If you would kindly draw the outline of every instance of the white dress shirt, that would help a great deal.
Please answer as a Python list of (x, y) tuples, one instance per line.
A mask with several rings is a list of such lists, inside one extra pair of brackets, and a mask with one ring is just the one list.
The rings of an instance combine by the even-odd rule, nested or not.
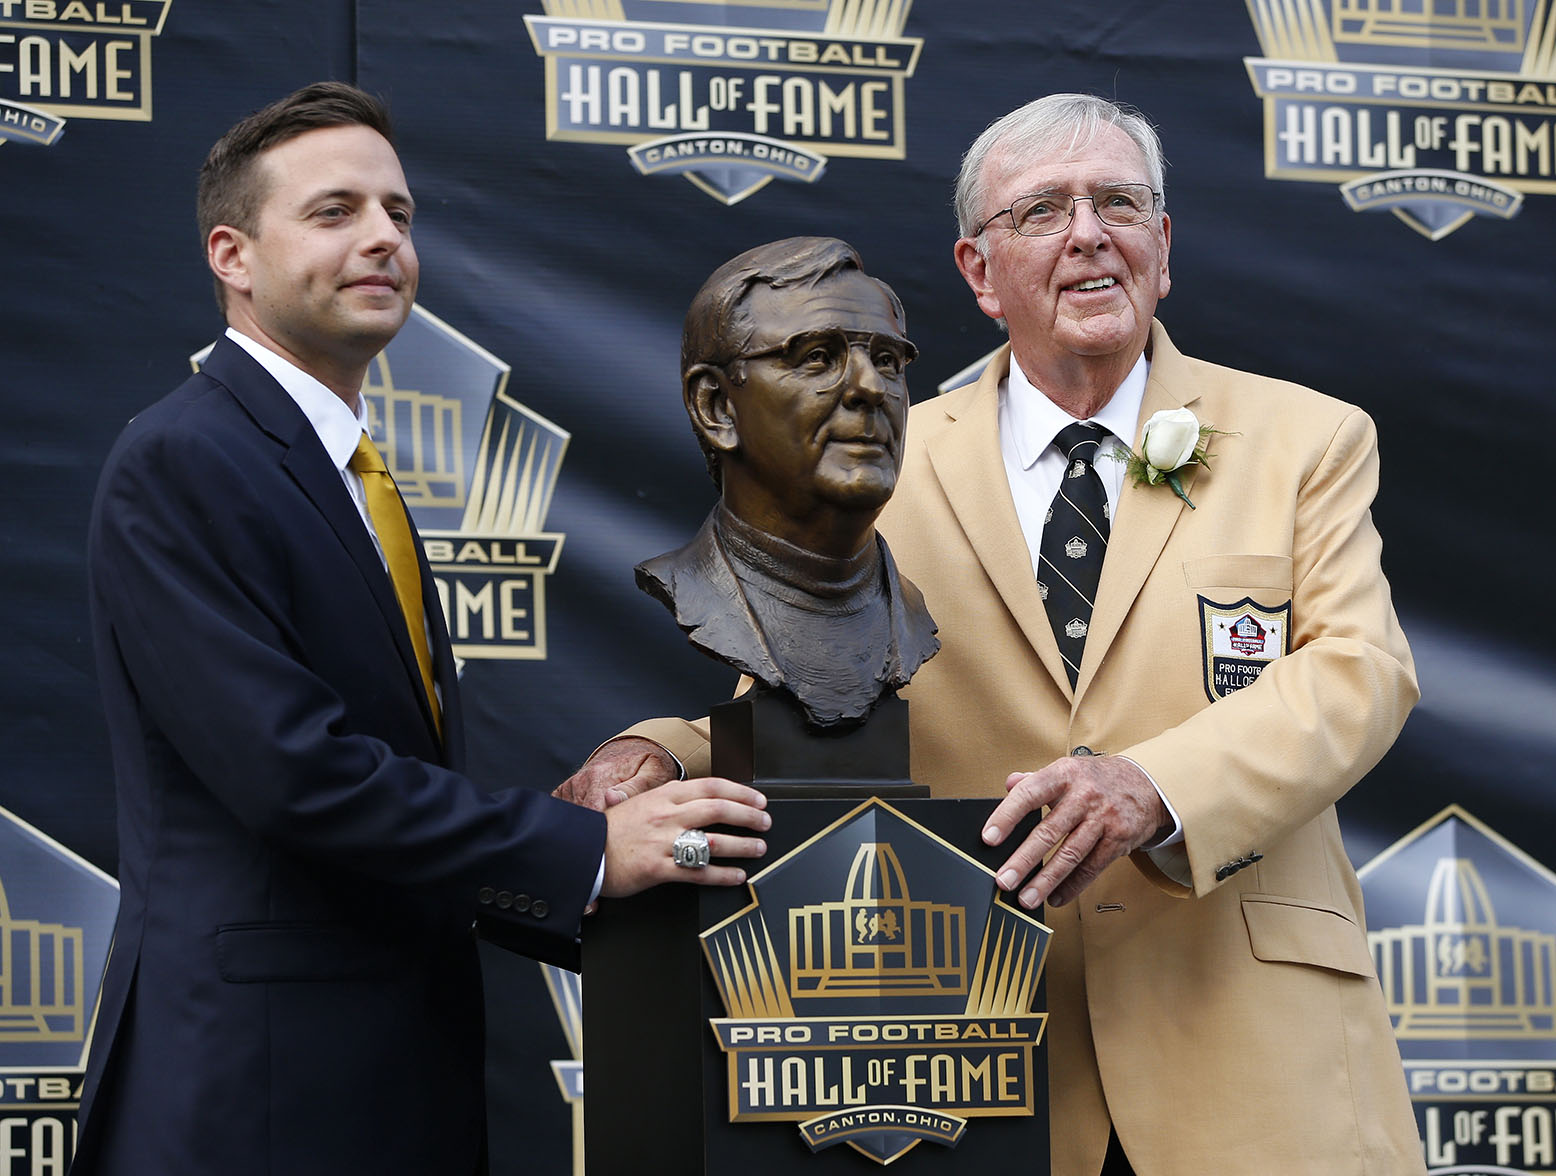
[(328, 455), (340, 474), (386, 571), (388, 564), (367, 507), (365, 492), (360, 476), (348, 468), (362, 434), (369, 431), (365, 398), (359, 396), (355, 413), (328, 387), (275, 352), (229, 326), (224, 334), (247, 352), (278, 382), (308, 419)]
[[(1010, 374), (999, 388), (999, 436), (1007, 478), (1036, 576), (1038, 570), (1040, 541), (1046, 515), (1066, 470), (1067, 460), (1052, 443), (1059, 431), (1076, 420), (1037, 389), (1020, 369), (1012, 355)], [(1131, 446), (1140, 412), (1149, 371), (1149, 361), (1142, 355), (1105, 406), (1087, 421), (1103, 428), (1108, 433), (1099, 444), (1094, 466), (1107, 495), (1110, 524), (1116, 521), (1125, 472), (1125, 463), (1108, 457), (1116, 445)]]

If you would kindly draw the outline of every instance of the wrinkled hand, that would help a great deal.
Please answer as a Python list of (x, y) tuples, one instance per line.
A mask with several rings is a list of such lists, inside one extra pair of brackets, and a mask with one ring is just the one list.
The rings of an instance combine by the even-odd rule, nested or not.
[(982, 834), (988, 845), (1000, 845), (1022, 818), (1048, 805), (1047, 813), (997, 873), (1000, 888), (1011, 892), (1026, 881), (1019, 896), (1020, 905), (1032, 910), (1046, 899), (1058, 907), (1077, 897), (1110, 863), (1152, 840), (1169, 818), (1165, 804), (1147, 775), (1131, 761), (1116, 756), (1064, 757), (1033, 773), (1012, 773), (1006, 782), (1007, 797), (996, 807)]
[(673, 757), (657, 743), (647, 739), (629, 736), (607, 742), (597, 750), (581, 768), (554, 790), (553, 796), (598, 811), (603, 811), (629, 798), (678, 778), (679, 767)]
[[(771, 817), (763, 810), (767, 799), (755, 789), (720, 778), (699, 778), (669, 783), (616, 803), (605, 812), (608, 828), (602, 896), (619, 897), (634, 894), (660, 882), (675, 881), (718, 886), (735, 886), (746, 881), (743, 868), (713, 864), (697, 869), (676, 866), (671, 849), (677, 836), (688, 829), (704, 829), (714, 825), (734, 826), (760, 832), (770, 827)], [(759, 838), (727, 833), (708, 833), (712, 858), (756, 858), (766, 853), (765, 842)]]

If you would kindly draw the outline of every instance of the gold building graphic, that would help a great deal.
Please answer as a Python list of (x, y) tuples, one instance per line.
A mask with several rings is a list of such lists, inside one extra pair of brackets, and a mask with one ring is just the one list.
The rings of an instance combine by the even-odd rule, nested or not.
[(1399, 45), (1422, 48), (1431, 46), (1475, 49), (1524, 50), (1528, 15), (1523, 0), (1333, 0), (1333, 35), (1335, 42), (1351, 42), (1374, 45)]
[(839, 900), (790, 909), (790, 988), (794, 997), (960, 995), (967, 991), (965, 909), (942, 903), (912, 900), (901, 864), (889, 843), (864, 842), (858, 847), (848, 875), (846, 894)]
[(1551, 29), (1556, 25), (1540, 4), (1531, 22), (1527, 0), (1328, 0), (1328, 18), (1323, 0), (1248, 0), (1249, 11), (1264, 54), (1287, 61), (1340, 62), (1336, 44), (1364, 47), (1401, 46), (1424, 50), (1483, 50), (1526, 54), (1522, 72), (1537, 76), (1549, 69)]
[(458, 398), (395, 386), (385, 353), (373, 360), (364, 389), (372, 434), (409, 507), (464, 508), (459, 531), (486, 535), (539, 536), (550, 507), (559, 465), (571, 436), (521, 405), (502, 406), (506, 411), (491, 411), (486, 419), (475, 460), (475, 475), (468, 482), (463, 459), (463, 402)]
[[(705, 955), (722, 1003), (731, 1018), (795, 1018), (797, 1004), (811, 1000), (906, 1000), (911, 1004), (931, 998), (962, 997), (960, 1016), (1025, 1016), (1031, 1008), (1046, 957), (1048, 929), (1021, 910), (995, 902), (970, 928), (967, 907), (955, 902), (913, 899), (902, 859), (890, 840), (873, 835), (854, 844), (838, 898), (778, 906), (765, 916), (761, 900), (701, 934)], [(989, 872), (877, 800), (871, 800), (759, 874), (751, 887), (849, 827), (852, 821), (879, 809), (944, 850), (948, 855), (992, 879)], [(787, 961), (774, 941), (787, 924)]]
[(1445, 857), (1438, 859), (1428, 885), (1422, 923), (1368, 932), (1375, 964), (1399, 1038), (1556, 1038), (1556, 934), (1499, 925), (1491, 897), (1474, 863), (1467, 858)]
[(85, 1021), (85, 984), (82, 928), (13, 917), (4, 889), (0, 883), (0, 1043), (74, 1041), (83, 1040)]
[(464, 506), (466, 497), (462, 443), (462, 401), (451, 397), (395, 387), (386, 355), (381, 353), (372, 361), (363, 390), (368, 410), (370, 430), (408, 506)]

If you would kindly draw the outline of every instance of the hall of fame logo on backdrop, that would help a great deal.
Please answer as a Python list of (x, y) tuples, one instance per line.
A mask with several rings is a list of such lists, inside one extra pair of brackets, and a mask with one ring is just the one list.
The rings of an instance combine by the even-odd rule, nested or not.
[(1270, 179), (1337, 183), (1348, 206), (1358, 212), (1389, 211), (1429, 239), (1439, 240), (1477, 216), (1506, 220), (1518, 215), (1525, 193), (1556, 193), (1556, 10), (1541, 0), (1247, 0), (1263, 56), (1244, 60), (1265, 112), (1265, 173)]
[(1444, 1176), (1551, 1176), (1556, 1167), (1556, 875), (1456, 804), (1443, 810), (1358, 870), (1364, 892), (1369, 944), (1399, 1045), (1430, 1171)]
[(545, 521), (571, 434), (514, 399), (507, 390), (510, 367), (418, 305), (404, 327), (370, 367), (363, 393), (368, 405), (371, 432), (413, 515), (437, 586), (456, 656), (468, 659), (544, 659), (546, 655), (546, 579), (556, 569), (565, 535), (545, 531)]
[(118, 885), (111, 877), (4, 809), (0, 809), (0, 1158), (5, 1172), (62, 1173), (74, 1153), (82, 1073), (98, 1008), (101, 979), (110, 948), (118, 903)]
[(905, 81), (914, 71), (923, 40), (902, 36), (912, 0), (543, 0), (544, 15), (524, 17), (536, 51), (545, 61), (547, 139), (625, 145), (632, 165), (644, 176), (682, 176), (716, 200), (733, 205), (776, 179), (808, 183), (818, 181), (832, 155), (899, 160), (906, 156)]
[(1034, 1055), (1043, 1035), (1047, 1014), (1032, 1011), (1050, 937), (1050, 930), (1023, 911), (999, 902), (992, 872), (879, 799), (872, 798), (750, 879), (751, 905), (701, 934), (705, 957), (727, 1016), (710, 1022), (726, 1057), (731, 1122), (794, 1121), (812, 1152), (844, 1142), (880, 1164), (890, 1163), (924, 1140), (954, 1148), (975, 1117), (1034, 1114)]
[(0, 143), (10, 141), (48, 146), (59, 140), (68, 117), (151, 121), (152, 39), (161, 33), (171, 0), (0, 0)]
[[(370, 433), (413, 516), (434, 578), (456, 658), (544, 660), (546, 656), (546, 578), (556, 570), (565, 535), (545, 530), (545, 521), (571, 434), (514, 399), (507, 390), (511, 367), (417, 304), (400, 332), (371, 364), (363, 388)], [(197, 368), (209, 351), (208, 347), (190, 358)]]

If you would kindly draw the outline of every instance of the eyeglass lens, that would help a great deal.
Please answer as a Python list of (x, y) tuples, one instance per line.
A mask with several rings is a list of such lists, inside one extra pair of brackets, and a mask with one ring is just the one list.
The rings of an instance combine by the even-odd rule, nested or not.
[(1154, 191), (1146, 184), (1124, 184), (1100, 188), (1090, 195), (1077, 197), (1058, 192), (1040, 193), (1021, 198), (1012, 204), (1011, 216), (1018, 233), (1025, 235), (1045, 235), (1062, 231), (1070, 223), (1077, 199), (1091, 201), (1098, 217), (1103, 223), (1117, 227), (1139, 224), (1149, 219), (1154, 211)]
[(916, 355), (916, 350), (910, 342), (894, 336), (863, 332), (836, 330), (800, 332), (780, 346), (750, 355), (747, 359), (770, 355), (780, 355), (787, 367), (821, 376), (835, 376), (840, 380), (846, 371), (852, 347), (863, 347), (875, 368), (886, 378), (898, 378)]

